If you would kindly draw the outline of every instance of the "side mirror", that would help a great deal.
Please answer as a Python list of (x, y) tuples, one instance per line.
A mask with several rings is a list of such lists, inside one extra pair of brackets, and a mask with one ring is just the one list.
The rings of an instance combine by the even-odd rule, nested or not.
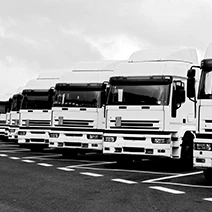
[(195, 76), (196, 70), (191, 68), (191, 69), (188, 70), (187, 75), (187, 97), (190, 98), (194, 98), (196, 94), (194, 93), (196, 93), (195, 90)]
[(181, 81), (177, 81), (175, 82), (176, 84), (176, 104), (181, 104), (185, 102), (186, 98), (185, 90), (185, 86), (183, 82)]

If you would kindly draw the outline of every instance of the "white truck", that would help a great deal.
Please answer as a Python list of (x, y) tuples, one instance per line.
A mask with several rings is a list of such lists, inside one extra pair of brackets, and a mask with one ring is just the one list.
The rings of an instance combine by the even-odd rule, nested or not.
[[(193, 162), (195, 168), (203, 170), (206, 180), (212, 181), (212, 112), (211, 114), (212, 108), (212, 42), (206, 50), (204, 58), (201, 62), (201, 65), (192, 67), (188, 72), (188, 81), (187, 83), (188, 87), (187, 91), (187, 95), (194, 103), (194, 107), (197, 108), (195, 136), (194, 143), (194, 155)], [(196, 80), (197, 76), (200, 72), (200, 79), (198, 89), (195, 88)], [(196, 89), (198, 93), (196, 98)]]
[(71, 72), (64, 73), (59, 82), (55, 87), (56, 93), (55, 100), (52, 108), (53, 116), (53, 125), (50, 134), (50, 138), (49, 147), (60, 149), (64, 157), (75, 157), (78, 153), (95, 152), (102, 152), (103, 135), (103, 131), (105, 124), (105, 112), (104, 108), (105, 102), (106, 89), (109, 78), (113, 72), (114, 67), (122, 61), (83, 61), (75, 64)]
[(10, 100), (11, 101), (10, 106), (10, 110), (8, 116), (8, 131), (7, 136), (9, 141), (13, 141), (17, 142), (18, 140), (18, 135), (17, 135), (19, 127), (19, 121), (20, 117), (19, 116), (19, 112), (22, 100), (23, 97), (21, 93), (17, 92), (18, 93), (14, 94)]
[(31, 80), (27, 83), (22, 93), (23, 97), (19, 113), (19, 121), (20, 119), (18, 134), (18, 143), (20, 147), (27, 148), (31, 149), (32, 151), (37, 150), (42, 150), (48, 147), (49, 143), (49, 135), (48, 133), (50, 129), (51, 123), (51, 109), (53, 101), (54, 91), (54, 85), (58, 82), (60, 74), (55, 72), (51, 73), (46, 73), (40, 74), (37, 79)]
[(186, 96), (187, 70), (194, 64), (198, 64), (196, 49), (182, 48), (165, 49), (143, 50), (133, 53), (127, 64), (121, 64), (116, 67), (114, 71), (114, 76), (110, 78), (110, 89), (108, 99), (106, 106), (106, 127), (104, 133), (103, 153), (113, 155), (117, 161), (123, 163), (129, 160), (146, 158), (161, 157), (178, 159), (183, 158), (191, 167), (192, 165), (193, 132), (195, 128), (195, 111), (192, 102)]
[(7, 131), (8, 127), (7, 120), (7, 115), (9, 111), (10, 106), (9, 105), (9, 95), (5, 94), (1, 94), (3, 95), (0, 95), (0, 138), (3, 139), (7, 139)]

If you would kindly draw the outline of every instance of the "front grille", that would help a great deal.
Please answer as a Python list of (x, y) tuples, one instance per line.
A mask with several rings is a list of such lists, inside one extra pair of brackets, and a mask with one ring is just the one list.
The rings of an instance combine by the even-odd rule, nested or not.
[(204, 130), (204, 131), (209, 133), (212, 132), (212, 120), (201, 120), (203, 121), (202, 124), (203, 122), (202, 130)]
[(13, 126), (18, 125), (19, 125), (19, 120), (17, 119), (12, 119), (12, 124)]
[(153, 130), (159, 130), (160, 127), (159, 124), (160, 123), (159, 120), (119, 120), (119, 123), (117, 124), (116, 120), (110, 120), (111, 124), (110, 128), (113, 129), (136, 129)]
[(63, 118), (62, 123), (59, 123), (59, 119), (56, 119), (54, 120), (60, 124), (54, 126), (59, 126), (74, 127), (78, 127), (87, 128), (91, 128), (95, 127), (93, 125), (94, 121), (92, 120), (80, 120), (64, 119)]
[(50, 120), (23, 120), (23, 122), (22, 126), (28, 126), (26, 125), (31, 126), (50, 126), (51, 122), (50, 124)]
[(6, 124), (6, 120), (0, 120), (0, 125), (5, 125)]

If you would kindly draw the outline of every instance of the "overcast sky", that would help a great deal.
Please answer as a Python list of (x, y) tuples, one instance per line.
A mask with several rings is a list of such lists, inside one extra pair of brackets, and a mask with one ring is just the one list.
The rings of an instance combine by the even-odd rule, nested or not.
[(1, 73), (0, 82), (0, 86), (1, 92), (6, 92), (12, 88), (17, 88), (25, 83), (30, 79), (36, 77), (40, 72), (48, 70), (67, 69), (75, 62), (81, 60), (122, 59), (128, 59), (131, 54), (135, 51), (144, 48), (183, 46), (196, 47), (202, 55), (207, 46), (212, 40), (212, 0), (0, 0), (0, 69)]

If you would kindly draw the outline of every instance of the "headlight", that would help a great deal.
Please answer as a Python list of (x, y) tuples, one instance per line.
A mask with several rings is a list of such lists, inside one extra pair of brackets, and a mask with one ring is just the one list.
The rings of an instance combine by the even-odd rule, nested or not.
[(14, 133), (15, 131), (15, 129), (9, 129), (10, 134), (11, 133)]
[(197, 150), (203, 150), (208, 151), (212, 151), (212, 144), (210, 143), (195, 143), (194, 145), (194, 149)]
[(157, 144), (170, 144), (171, 140), (170, 138), (151, 138), (152, 143)]
[(116, 137), (112, 136), (105, 136), (104, 138), (104, 142), (115, 142), (116, 141)]
[(92, 134), (88, 134), (87, 137), (87, 139), (98, 139), (100, 140), (104, 137), (102, 135)]
[(50, 138), (58, 138), (59, 137), (59, 133), (49, 133)]
[(18, 131), (18, 135), (26, 135), (26, 131)]

